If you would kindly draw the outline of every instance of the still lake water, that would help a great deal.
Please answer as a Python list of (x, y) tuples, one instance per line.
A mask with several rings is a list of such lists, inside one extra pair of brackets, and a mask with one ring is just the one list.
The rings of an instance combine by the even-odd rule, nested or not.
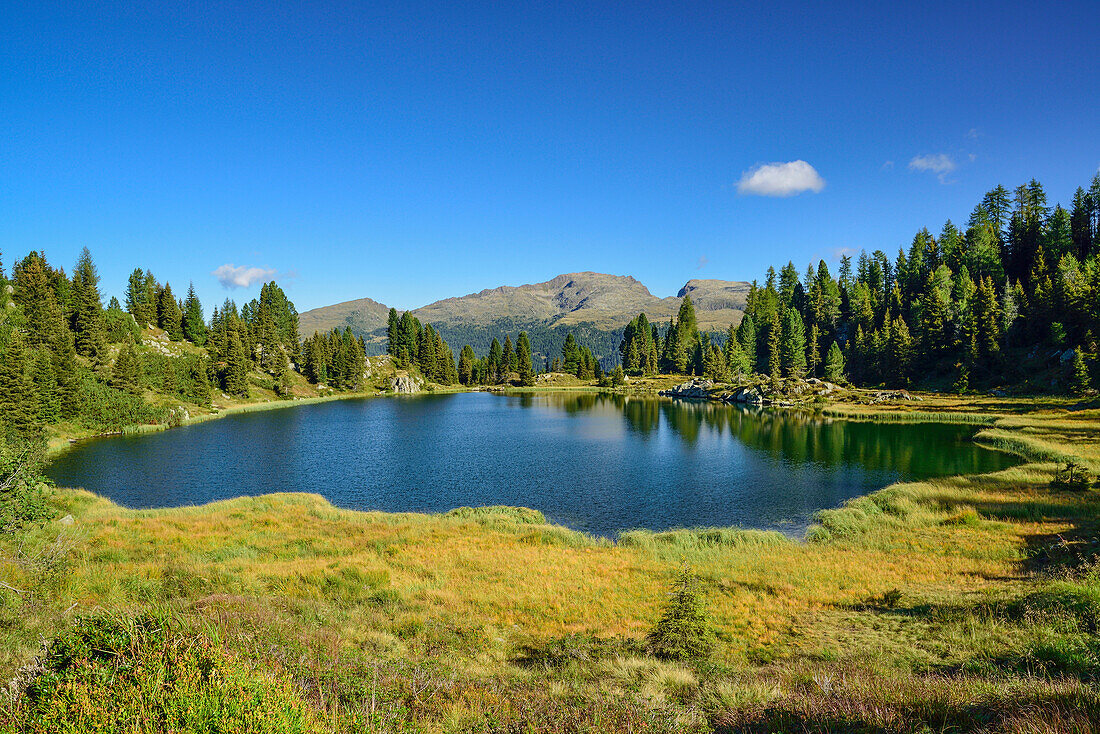
[(901, 480), (998, 470), (1018, 463), (1013, 457), (972, 444), (973, 427), (932, 424), (871, 424), (707, 403), (638, 399), (592, 393), (512, 395), (460, 393), (447, 395), (346, 400), (244, 414), (155, 434), (80, 442), (49, 465), (48, 473), (59, 486), (82, 487), (132, 508), (170, 507), (279, 491), (315, 492), (341, 507), (366, 510), (440, 512), (459, 506), (510, 505), (540, 509), (553, 522), (608, 537), (624, 529), (738, 525), (800, 534), (816, 511)]

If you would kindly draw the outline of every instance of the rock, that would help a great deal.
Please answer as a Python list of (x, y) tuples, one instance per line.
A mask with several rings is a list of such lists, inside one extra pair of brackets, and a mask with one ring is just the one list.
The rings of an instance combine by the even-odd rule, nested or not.
[(58, 521), (63, 525), (70, 526), (75, 523), (75, 518), (69, 513)]
[(668, 390), (659, 391), (659, 395), (670, 397), (683, 398), (710, 398), (710, 390), (714, 388), (714, 383), (709, 380), (695, 378), (690, 381), (680, 384)]
[(752, 386), (740, 387), (733, 395), (732, 399), (734, 402), (753, 405), (764, 405), (764, 397), (761, 393), (758, 388)]
[(897, 390), (895, 391), (881, 391), (877, 393), (872, 397), (871, 404), (879, 404), (884, 402), (897, 400), (912, 401), (922, 401), (920, 397), (911, 395), (907, 390)]
[(424, 382), (419, 378), (413, 378), (409, 376), (398, 376), (391, 379), (389, 385), (392, 391), (399, 394), (411, 394), (419, 392)]

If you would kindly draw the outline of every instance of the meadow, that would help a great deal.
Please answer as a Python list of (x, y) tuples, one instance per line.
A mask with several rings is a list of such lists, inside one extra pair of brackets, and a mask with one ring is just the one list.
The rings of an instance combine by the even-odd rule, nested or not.
[[(836, 403), (825, 410), (857, 420), (950, 420), (981, 424), (977, 440), (1024, 457), (1027, 463), (997, 473), (895, 485), (820, 514), (803, 541), (778, 534), (729, 528), (625, 532), (614, 543), (551, 525), (535, 510), (469, 507), (441, 515), (362, 513), (335, 508), (319, 496), (288, 492), (179, 509), (130, 511), (81, 490), (57, 489), (52, 498), (58, 518), (18, 541), (5, 541), (0, 614), (0, 667), (6, 678), (41, 681), (11, 703), (2, 723), (9, 731), (103, 730), (158, 731), (168, 726), (215, 731), (891, 731), (1087, 732), (1100, 723), (1100, 565), (1096, 564), (1097, 493), (1053, 489), (1050, 481), (1066, 460), (1100, 471), (1100, 409), (1069, 410), (1069, 403), (930, 397), (918, 404), (876, 406)], [(717, 642), (709, 655), (678, 662), (655, 657), (645, 641), (683, 568), (696, 574)], [(60, 633), (37, 674), (24, 666)]]

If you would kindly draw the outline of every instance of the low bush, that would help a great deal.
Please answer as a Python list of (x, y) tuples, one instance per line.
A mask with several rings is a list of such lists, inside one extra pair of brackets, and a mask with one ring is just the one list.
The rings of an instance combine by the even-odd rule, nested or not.
[(652, 655), (662, 659), (688, 662), (704, 660), (709, 656), (716, 642), (716, 636), (709, 620), (698, 578), (689, 568), (684, 567), (679, 575), (661, 617), (647, 636), (647, 648)]
[(51, 643), (35, 668), (27, 670), (8, 713), (0, 715), (0, 728), (24, 732), (163, 732), (168, 731), (308, 733), (324, 731), (314, 708), (299, 696), (291, 681), (270, 668), (262, 672), (233, 657), (206, 636), (185, 633), (181, 624), (167, 617), (148, 616), (135, 619), (110, 616), (81, 618)]
[(1050, 484), (1051, 489), (1082, 492), (1088, 490), (1092, 484), (1093, 479), (1089, 471), (1084, 467), (1074, 462), (1068, 462), (1057, 470)]

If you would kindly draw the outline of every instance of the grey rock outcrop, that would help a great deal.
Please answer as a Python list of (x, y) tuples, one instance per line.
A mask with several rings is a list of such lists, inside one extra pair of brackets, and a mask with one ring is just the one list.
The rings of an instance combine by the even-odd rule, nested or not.
[(710, 392), (714, 387), (714, 383), (709, 380), (696, 378), (690, 381), (682, 383), (670, 389), (661, 391), (660, 390), (659, 395), (668, 397), (705, 399), (710, 397)]
[(390, 379), (389, 387), (394, 392), (400, 394), (409, 394), (418, 393), (421, 389), (423, 385), (423, 381), (419, 378), (415, 378), (408, 376), (398, 376)]

